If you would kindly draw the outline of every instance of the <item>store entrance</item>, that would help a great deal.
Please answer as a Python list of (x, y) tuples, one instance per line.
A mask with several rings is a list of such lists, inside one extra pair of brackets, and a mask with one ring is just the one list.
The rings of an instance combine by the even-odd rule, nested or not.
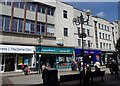
[(6, 57), (5, 60), (5, 72), (10, 71), (14, 71), (15, 69), (15, 67), (14, 62), (15, 64), (15, 58)]

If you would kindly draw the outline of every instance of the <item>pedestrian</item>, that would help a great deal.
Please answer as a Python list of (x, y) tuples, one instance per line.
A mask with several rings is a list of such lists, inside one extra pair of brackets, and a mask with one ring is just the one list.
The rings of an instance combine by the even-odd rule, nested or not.
[(22, 62), (22, 67), (21, 67), (23, 71), (24, 69), (24, 64)]
[(85, 68), (88, 69), (86, 71), (85, 78), (86, 84), (88, 84), (90, 80), (91, 72), (91, 68), (89, 67)]
[(77, 63), (79, 72), (81, 71), (81, 62), (80, 59)]
[(27, 65), (26, 68), (24, 70), (25, 75), (29, 75), (30, 73), (30, 69)]
[(43, 71), (46, 67), (44, 63), (42, 66), (42, 71), (40, 72), (44, 72)]
[(115, 73), (115, 78), (119, 78), (119, 72), (118, 74), (119, 68), (117, 62), (114, 60), (112, 60), (112, 69)]
[(110, 70), (110, 74), (113, 75), (113, 68), (112, 70), (113, 63), (111, 58), (108, 64), (109, 70)]
[(76, 63), (73, 61), (71, 64), (71, 69), (72, 71), (76, 70)]

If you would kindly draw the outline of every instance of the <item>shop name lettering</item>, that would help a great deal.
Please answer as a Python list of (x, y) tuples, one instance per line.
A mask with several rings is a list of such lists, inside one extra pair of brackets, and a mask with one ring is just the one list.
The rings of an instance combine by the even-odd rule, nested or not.
[(60, 52), (70, 52), (70, 50), (60, 50)]
[(62, 50), (50, 49), (42, 49), (41, 52), (56, 52), (54, 51), (59, 52), (70, 52), (70, 50)]
[(24, 48), (13, 48), (10, 47), (6, 48), (0, 48), (0, 50), (5, 51), (32, 51), (32, 49)]
[(47, 52), (54, 52), (56, 50), (54, 49), (43, 49), (40, 51)]

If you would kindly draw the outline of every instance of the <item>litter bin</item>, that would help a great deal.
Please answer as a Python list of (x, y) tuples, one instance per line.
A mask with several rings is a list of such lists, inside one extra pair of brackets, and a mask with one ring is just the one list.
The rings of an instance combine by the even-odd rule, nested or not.
[(58, 86), (58, 70), (54, 69), (44, 69), (43, 72), (42, 76), (43, 82), (43, 86)]

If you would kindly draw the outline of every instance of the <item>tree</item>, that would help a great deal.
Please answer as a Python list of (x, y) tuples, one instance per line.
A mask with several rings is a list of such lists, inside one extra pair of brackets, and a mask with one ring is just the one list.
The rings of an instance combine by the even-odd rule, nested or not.
[(118, 38), (117, 43), (115, 47), (118, 53), (120, 54), (120, 36), (119, 39)]

